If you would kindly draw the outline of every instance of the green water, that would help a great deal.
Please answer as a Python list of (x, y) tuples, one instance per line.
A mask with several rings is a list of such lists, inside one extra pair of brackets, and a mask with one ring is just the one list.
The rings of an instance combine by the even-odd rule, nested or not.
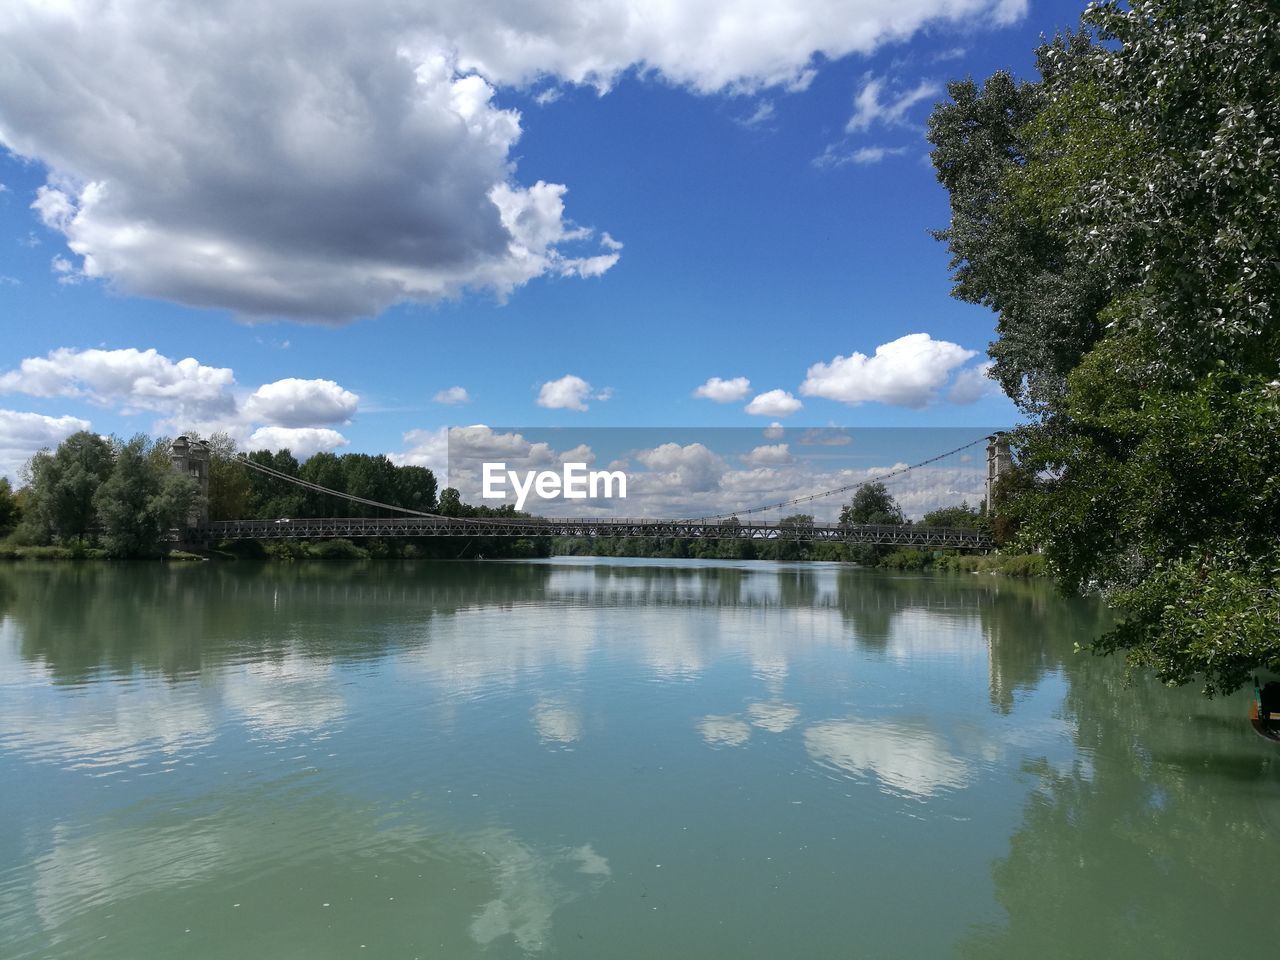
[(1248, 728), (1244, 695), (1207, 703), (1193, 691), (1124, 683), (1120, 664), (1072, 652), (1104, 622), (1096, 604), (1058, 599), (1046, 585), (986, 577), (891, 575), (830, 565), (574, 560), (542, 563), (0, 566), (0, 958), (460, 958), (1195, 957), (1274, 954), (1279, 937), (1280, 753)]

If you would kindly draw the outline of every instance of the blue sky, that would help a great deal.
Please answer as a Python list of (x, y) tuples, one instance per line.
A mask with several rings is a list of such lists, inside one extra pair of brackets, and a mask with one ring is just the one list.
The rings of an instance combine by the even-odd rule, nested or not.
[[(12, 476), (33, 450), (86, 422), (102, 434), (226, 428), (247, 444), (387, 452), (409, 462), (436, 463), (438, 428), (466, 424), (608, 427), (982, 426), (1014, 422), (1015, 408), (977, 377), (995, 322), (988, 311), (950, 300), (946, 249), (927, 234), (948, 222), (946, 197), (927, 161), (923, 124), (947, 79), (1005, 68), (1029, 77), (1037, 38), (1076, 23), (1081, 4), (1009, 0), (921, 0), (895, 5), (839, 0), (794, 5), (782, 25), (731, 18), (716, 0), (689, 4), (689, 16), (614, 29), (601, 2), (589, 31), (554, 5), (482, 3), (420, 23), (387, 0), (352, 29), (339, 13), (329, 23), (286, 2), (263, 24), (238, 0), (207, 4), (201, 22), (176, 24), (130, 0), (108, 17), (79, 0), (47, 7), (20, 0), (0, 17), (0, 369), (0, 472)], [(526, 44), (499, 50), (494, 23), (525, 31)], [(460, 386), (467, 401), (448, 405), (432, 398)], [(693, 396), (712, 377), (728, 382), (704, 391), (724, 402)], [(418, 86), (398, 87), (407, 60)]]

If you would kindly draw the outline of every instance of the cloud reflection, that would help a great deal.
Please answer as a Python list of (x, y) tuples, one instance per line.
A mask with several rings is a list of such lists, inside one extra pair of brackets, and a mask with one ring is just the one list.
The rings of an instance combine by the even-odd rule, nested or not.
[(751, 728), (745, 721), (733, 716), (718, 716), (710, 715), (703, 718), (698, 725), (699, 732), (705, 741), (713, 747), (726, 746), (739, 746), (747, 742), (751, 735)]
[(566, 744), (578, 741), (582, 735), (582, 720), (578, 711), (561, 700), (544, 698), (538, 701), (532, 709), (532, 720), (542, 742), (552, 742)]
[(825, 766), (858, 776), (874, 776), (888, 791), (922, 798), (933, 796), (945, 790), (963, 787), (969, 780), (968, 765), (951, 753), (942, 739), (920, 725), (893, 722), (846, 719), (828, 721), (811, 725), (804, 733), (805, 748), (812, 759)]

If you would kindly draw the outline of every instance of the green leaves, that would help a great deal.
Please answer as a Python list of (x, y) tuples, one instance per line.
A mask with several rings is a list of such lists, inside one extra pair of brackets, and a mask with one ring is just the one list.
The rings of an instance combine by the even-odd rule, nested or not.
[(1275, 0), (1137, 0), (1090, 6), (1078, 34), (1048, 43), (1039, 52), (1040, 81), (1018, 84), (999, 72), (980, 89), (970, 81), (951, 85), (953, 103), (936, 109), (929, 128), (939, 178), (951, 193), (952, 225), (939, 235), (952, 247), (958, 297), (998, 311), (994, 376), (1032, 418), (1013, 438), (1019, 472), (1002, 486), (995, 532), (1016, 529), (1025, 546), (1039, 548), (1064, 588), (1103, 592), (1124, 618), (1096, 648), (1127, 651), (1133, 664), (1177, 684), (1202, 676), (1207, 693), (1235, 689), (1258, 666), (1280, 667), (1280, 601), (1277, 590), (1280, 496), (1280, 329), (1275, 312), (1280, 292), (1280, 6)]

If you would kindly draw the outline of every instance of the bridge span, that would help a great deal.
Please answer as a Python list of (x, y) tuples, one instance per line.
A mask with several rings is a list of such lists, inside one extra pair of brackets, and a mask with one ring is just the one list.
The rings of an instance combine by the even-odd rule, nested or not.
[(210, 522), (185, 530), (185, 539), (206, 543), (232, 540), (347, 539), (435, 537), (471, 538), (476, 537), (531, 538), (540, 537), (747, 540), (888, 545), (929, 549), (990, 550), (996, 546), (987, 533), (971, 529), (904, 525), (867, 525), (828, 523), (801, 524), (742, 520), (691, 520), (587, 518), (454, 518), (438, 516), (408, 516), (393, 518), (238, 520)]

